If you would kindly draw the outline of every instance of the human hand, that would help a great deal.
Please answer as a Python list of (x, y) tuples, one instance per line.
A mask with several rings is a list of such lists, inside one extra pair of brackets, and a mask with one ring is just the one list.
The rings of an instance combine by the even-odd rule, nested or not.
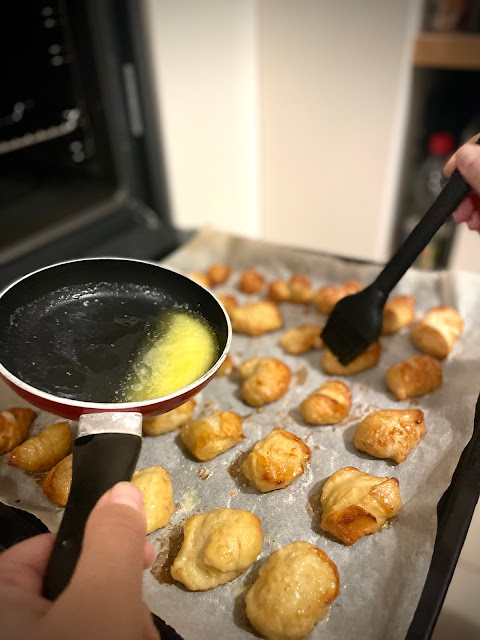
[(0, 555), (0, 637), (10, 640), (132, 640), (159, 640), (159, 635), (154, 626), (150, 612), (142, 600), (142, 573), (154, 560), (154, 549), (146, 539), (146, 519), (142, 493), (130, 483), (121, 482), (109, 491), (98, 501), (87, 522), (81, 554), (73, 576), (68, 586), (54, 603), (42, 597), (43, 579), (54, 542), (54, 534), (43, 534), (20, 543)]
[(462, 202), (454, 213), (454, 217), (457, 222), (466, 222), (470, 230), (480, 231), (480, 145), (475, 144), (480, 136), (478, 133), (457, 150), (449, 160), (444, 169), (444, 173), (449, 178), (456, 168), (473, 189), (473, 190)]

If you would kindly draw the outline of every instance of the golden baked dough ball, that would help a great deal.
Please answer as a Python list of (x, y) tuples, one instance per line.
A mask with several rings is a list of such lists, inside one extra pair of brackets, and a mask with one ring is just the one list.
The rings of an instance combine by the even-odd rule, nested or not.
[(308, 542), (295, 541), (274, 552), (268, 561), (260, 570), (258, 578), (246, 595), (246, 615), (257, 632), (269, 640), (300, 640), (310, 633), (317, 622), (325, 617), (329, 606), (339, 594), (339, 579), (337, 567), (324, 552)]
[(262, 529), (260, 519), (249, 511), (224, 508), (218, 508), (207, 513), (191, 516), (184, 524), (184, 539), (180, 550), (171, 567), (171, 574), (174, 579), (182, 583), (191, 591), (204, 591), (229, 582), (241, 575), (255, 560), (261, 552), (262, 542)]
[(11, 453), (8, 460), (10, 466), (17, 467), (29, 472), (43, 472), (48, 471), (67, 455), (71, 445), (71, 432), (69, 423), (65, 422), (58, 422), (46, 428), (38, 435), (25, 441), (24, 443), (16, 447)]
[(351, 394), (349, 388), (343, 382), (336, 380), (326, 382), (315, 392), (304, 400), (300, 406), (304, 421), (308, 424), (319, 425), (323, 425), (336, 424), (342, 421), (348, 414), (350, 410), (352, 402)]
[(248, 269), (242, 272), (238, 285), (240, 290), (248, 294), (252, 294), (257, 293), (262, 290), (265, 285), (265, 279), (263, 275), (258, 271), (254, 269)]
[(242, 427), (242, 419), (238, 414), (230, 411), (216, 411), (211, 414), (201, 419), (192, 421), (184, 425), (181, 429), (181, 439), (190, 452), (199, 460), (204, 461), (210, 460), (242, 441), (244, 437)]
[(250, 406), (259, 407), (263, 405), (277, 400), (285, 394), (289, 387), (291, 377), (291, 373), (289, 367), (279, 360), (274, 358), (253, 358), (246, 361), (240, 366), (239, 371), (241, 377), (243, 381), (240, 392), (243, 400)]
[(383, 313), (382, 335), (388, 335), (393, 334), (412, 323), (415, 317), (415, 307), (416, 301), (415, 297), (406, 295), (397, 296), (386, 302)]
[(399, 489), (399, 484), (397, 478), (379, 477), (364, 473), (353, 467), (345, 467), (330, 476), (323, 488), (321, 499), (322, 509), (321, 528), (341, 541), (346, 545), (352, 545), (362, 537), (379, 531), (386, 521), (397, 513), (402, 505)]
[(204, 273), (193, 271), (195, 272), (192, 272), (188, 273), (188, 277), (207, 289), (211, 287), (212, 283), (208, 275), (204, 274)]
[(342, 365), (334, 354), (328, 348), (324, 352), (321, 363), (322, 368), (327, 374), (347, 376), (355, 374), (375, 366), (378, 362), (381, 354), (381, 344), (377, 342), (371, 345), (363, 352), (347, 365)]
[(283, 319), (277, 304), (271, 301), (259, 301), (245, 304), (232, 309), (230, 316), (233, 331), (250, 335), (261, 335), (267, 332), (279, 329), (283, 324)]
[(218, 295), (217, 298), (221, 303), (224, 307), (230, 318), (234, 309), (239, 306), (237, 300), (233, 295)]
[(54, 466), (48, 473), (43, 483), (42, 488), (44, 494), (49, 501), (61, 507), (65, 507), (67, 503), (72, 480), (72, 467), (73, 455), (69, 454)]
[(194, 411), (196, 404), (195, 400), (189, 399), (188, 401), (176, 408), (170, 411), (158, 416), (143, 419), (142, 430), (144, 436), (155, 436), (175, 430), (188, 422)]
[(214, 264), (209, 267), (206, 272), (213, 287), (217, 285), (221, 284), (227, 280), (231, 273), (231, 269), (229, 265), (222, 263)]
[(446, 358), (450, 352), (455, 342), (461, 334), (463, 329), (463, 321), (460, 315), (456, 310), (449, 306), (442, 305), (430, 310), (419, 322), (417, 322), (413, 327), (411, 331), (411, 339), (417, 348), (427, 354), (440, 359)]
[(235, 366), (233, 361), (230, 355), (228, 353), (227, 355), (223, 362), (217, 371), (216, 376), (222, 377), (223, 376), (227, 376), (231, 374), (235, 369)]
[(290, 354), (297, 355), (305, 353), (314, 348), (323, 348), (323, 341), (320, 336), (322, 328), (317, 325), (308, 324), (304, 324), (287, 331), (281, 338), (279, 342), (284, 351)]
[(316, 292), (313, 298), (313, 302), (319, 311), (326, 314), (330, 314), (338, 301), (344, 297), (357, 293), (363, 289), (363, 285), (359, 281), (351, 280), (352, 281), (347, 281), (340, 285), (328, 285), (321, 288)]
[(424, 395), (438, 388), (442, 385), (442, 368), (440, 362), (434, 358), (428, 355), (417, 355), (398, 363), (390, 367), (386, 373), (386, 384), (388, 389), (395, 395), (398, 400)]
[(27, 438), (30, 427), (36, 415), (34, 411), (28, 408), (11, 408), (0, 413), (0, 455), (10, 451), (21, 443)]
[(426, 429), (423, 412), (417, 409), (407, 410), (382, 410), (373, 412), (361, 421), (356, 430), (353, 440), (355, 447), (359, 450), (378, 458), (391, 459), (398, 463), (404, 462), (411, 450), (415, 448), (426, 433)]
[(174, 511), (173, 493), (173, 489), (169, 474), (167, 470), (160, 466), (151, 466), (134, 472), (131, 482), (142, 492), (145, 504), (147, 524), (147, 534), (167, 525)]
[(242, 471), (246, 478), (256, 486), (260, 491), (265, 492), (285, 488), (296, 478), (303, 474), (311, 457), (311, 452), (308, 446), (297, 436), (280, 428), (275, 428), (264, 438), (256, 443), (242, 465)]
[(272, 282), (269, 288), (269, 297), (278, 302), (308, 303), (312, 300), (313, 294), (313, 289), (311, 281), (307, 276), (299, 274), (295, 274), (288, 280), (279, 280)]

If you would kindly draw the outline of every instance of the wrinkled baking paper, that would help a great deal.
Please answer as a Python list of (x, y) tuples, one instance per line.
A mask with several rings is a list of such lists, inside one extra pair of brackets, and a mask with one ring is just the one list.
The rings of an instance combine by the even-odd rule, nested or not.
[[(396, 292), (417, 296), (417, 317), (440, 302), (457, 308), (465, 320), (464, 332), (443, 365), (444, 383), (439, 390), (420, 398), (397, 402), (385, 389), (385, 372), (392, 364), (416, 354), (407, 329), (395, 335), (382, 338), (383, 352), (377, 367), (345, 379), (353, 394), (351, 414), (340, 426), (304, 426), (298, 404), (328, 378), (320, 369), (320, 350), (298, 356), (286, 355), (277, 344), (285, 329), (304, 323), (323, 323), (326, 319), (310, 305), (281, 304), (285, 324), (284, 329), (255, 338), (234, 334), (231, 353), (236, 364), (255, 356), (276, 356), (289, 365), (293, 374), (293, 385), (283, 398), (258, 410), (248, 407), (238, 398), (239, 383), (236, 375), (214, 379), (198, 398), (195, 417), (217, 409), (237, 411), (243, 418), (245, 441), (207, 463), (193, 460), (180, 443), (178, 432), (144, 439), (138, 466), (162, 465), (171, 473), (176, 510), (168, 526), (149, 535), (159, 554), (154, 570), (161, 583), (147, 570), (144, 575), (145, 603), (187, 640), (245, 640), (255, 637), (245, 615), (245, 593), (273, 551), (294, 540), (306, 540), (323, 549), (338, 567), (342, 587), (327, 619), (316, 626), (310, 637), (326, 640), (354, 638), (377, 640), (404, 638), (418, 602), (431, 560), (436, 532), (436, 506), (448, 485), (461, 453), (472, 434), (475, 403), (480, 389), (480, 275), (455, 272), (429, 273), (411, 270), (401, 281)], [(169, 580), (168, 566), (180, 543), (183, 522), (191, 515), (218, 507), (249, 509), (262, 520), (264, 539), (262, 554), (247, 572), (229, 584), (204, 592), (191, 592)], [(258, 268), (270, 279), (287, 277), (296, 272), (310, 275), (316, 287), (354, 278), (368, 284), (380, 269), (205, 230), (166, 260), (165, 264), (185, 273), (205, 270), (212, 262), (228, 262), (235, 271), (226, 283), (215, 288), (215, 294), (232, 293), (242, 302), (260, 297), (241, 294), (235, 286), (242, 268)], [(374, 475), (398, 477), (404, 506), (393, 522), (379, 533), (364, 538), (347, 548), (321, 532), (318, 502), (323, 482), (336, 470), (351, 465)], [(261, 495), (238, 471), (245, 453), (274, 427), (283, 427), (305, 440), (313, 455), (305, 474), (285, 489)], [(369, 413), (382, 408), (419, 408), (424, 411), (428, 434), (403, 464), (375, 459), (356, 451), (351, 441), (358, 422)], [(63, 512), (45, 500), (38, 480), (6, 465), (6, 456), (0, 457), (0, 500), (35, 514), (54, 531)], [(0, 390), (0, 409), (27, 405), (2, 383)], [(33, 434), (57, 419), (44, 413), (35, 419)]]

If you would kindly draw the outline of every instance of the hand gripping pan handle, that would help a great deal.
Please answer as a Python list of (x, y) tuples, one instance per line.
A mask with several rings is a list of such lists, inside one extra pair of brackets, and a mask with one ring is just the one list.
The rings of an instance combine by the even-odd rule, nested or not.
[(82, 415), (79, 424), (79, 434), (74, 442), (72, 481), (69, 497), (46, 572), (43, 588), (43, 595), (50, 600), (56, 599), (69, 583), (81, 552), (86, 521), (95, 505), (101, 496), (118, 482), (130, 480), (136, 465), (141, 446), (141, 431), (142, 417), (140, 413), (117, 412)]

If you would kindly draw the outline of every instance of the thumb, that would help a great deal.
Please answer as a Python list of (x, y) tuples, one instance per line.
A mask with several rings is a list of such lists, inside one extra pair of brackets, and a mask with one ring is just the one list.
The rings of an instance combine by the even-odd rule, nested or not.
[(97, 588), (107, 587), (111, 589), (112, 585), (120, 584), (123, 592), (132, 596), (140, 594), (141, 588), (146, 532), (146, 518), (143, 497), (141, 491), (130, 483), (123, 482), (116, 485), (100, 499), (89, 517), (85, 530), (82, 551), (76, 570), (71, 582), (72, 587), (85, 584), (93, 585)]
[(142, 598), (142, 575), (144, 567), (146, 532), (146, 517), (142, 493), (130, 483), (123, 482), (116, 485), (100, 499), (90, 515), (85, 530), (82, 551), (74, 574), (68, 586), (53, 605), (51, 622), (57, 630), (64, 627), (69, 630), (68, 638), (83, 638), (88, 637), (92, 640), (107, 638), (128, 639), (141, 637), (145, 619)]

